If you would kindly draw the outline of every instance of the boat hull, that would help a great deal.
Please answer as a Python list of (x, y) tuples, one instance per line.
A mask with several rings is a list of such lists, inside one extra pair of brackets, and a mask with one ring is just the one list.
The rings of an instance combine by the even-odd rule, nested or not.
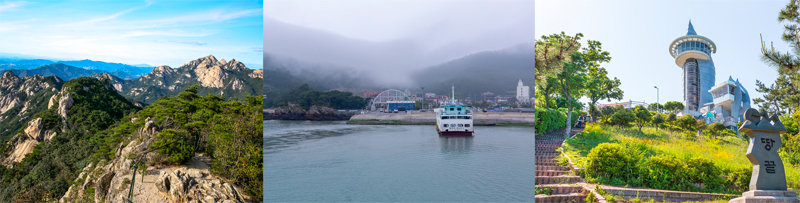
[(439, 132), (439, 135), (442, 136), (473, 136), (473, 132), (451, 132), (447, 131), (449, 132)]

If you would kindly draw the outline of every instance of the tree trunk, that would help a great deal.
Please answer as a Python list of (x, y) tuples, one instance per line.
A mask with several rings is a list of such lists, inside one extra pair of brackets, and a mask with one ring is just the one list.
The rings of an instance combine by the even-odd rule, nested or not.
[(570, 106), (569, 105), (567, 114), (567, 119), (566, 123), (567, 123), (565, 130), (565, 138), (568, 138), (570, 136), (571, 130), (572, 125), (571, 120), (572, 107)]

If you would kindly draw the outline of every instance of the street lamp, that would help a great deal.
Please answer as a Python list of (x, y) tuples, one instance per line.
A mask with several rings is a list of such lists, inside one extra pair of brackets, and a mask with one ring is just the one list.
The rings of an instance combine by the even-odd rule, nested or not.
[(660, 110), (659, 95), (659, 88), (656, 86), (653, 87), (657, 90), (657, 103), (656, 108), (657, 106), (657, 110), (660, 114)]

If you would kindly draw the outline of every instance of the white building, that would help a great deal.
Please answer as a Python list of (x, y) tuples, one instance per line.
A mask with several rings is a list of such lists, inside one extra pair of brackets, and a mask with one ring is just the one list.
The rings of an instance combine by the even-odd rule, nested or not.
[(518, 85), (516, 89), (516, 98), (519, 103), (529, 103), (530, 101), (530, 90), (529, 86), (522, 85), (524, 84), (520, 78)]

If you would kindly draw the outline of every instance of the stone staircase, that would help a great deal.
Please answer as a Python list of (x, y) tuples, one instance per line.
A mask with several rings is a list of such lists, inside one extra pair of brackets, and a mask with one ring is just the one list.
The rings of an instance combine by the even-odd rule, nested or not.
[(558, 165), (556, 159), (561, 153), (557, 150), (564, 141), (562, 131), (556, 131), (545, 135), (536, 137), (535, 155), (536, 159), (535, 167), (536, 173), (535, 179), (536, 183), (536, 190), (541, 192), (535, 195), (535, 202), (576, 202), (574, 203), (584, 202), (589, 192), (580, 185), (582, 181), (580, 177), (573, 174), (569, 167)]

